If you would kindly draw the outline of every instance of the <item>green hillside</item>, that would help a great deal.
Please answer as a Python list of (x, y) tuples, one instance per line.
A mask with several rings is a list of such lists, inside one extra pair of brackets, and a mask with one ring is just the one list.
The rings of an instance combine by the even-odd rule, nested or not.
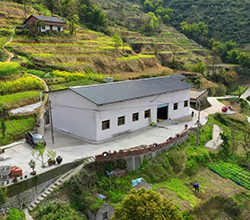
[(201, 21), (205, 22), (208, 26), (209, 30), (209, 37), (224, 42), (231, 40), (235, 41), (242, 46), (246, 45), (250, 43), (249, 32), (250, 34), (250, 17), (249, 13), (250, 7), (250, 1), (248, 0), (237, 1), (229, 0), (202, 1), (202, 0), (195, 1), (191, 0), (182, 1), (176, 0), (168, 0), (164, 1), (166, 6), (174, 10), (174, 15), (172, 18), (172, 24), (176, 27), (180, 27), (180, 22), (186, 21), (189, 23), (198, 23)]

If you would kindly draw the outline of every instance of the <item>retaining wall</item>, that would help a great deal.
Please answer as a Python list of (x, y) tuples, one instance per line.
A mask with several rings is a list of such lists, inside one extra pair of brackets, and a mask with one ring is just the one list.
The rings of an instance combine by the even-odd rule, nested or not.
[(64, 174), (70, 170), (74, 168), (83, 162), (84, 161), (80, 160), (78, 161), (77, 161), (65, 164), (59, 165), (53, 169), (49, 170), (46, 172), (37, 175), (31, 178), (27, 179), (20, 180), (20, 178), (18, 178), (18, 182), (15, 184), (9, 185), (9, 186), (5, 184), (7, 188), (7, 194), (9, 198), (8, 201), (1, 207), (15, 207), (21, 209), (25, 207), (22, 205), (27, 205), (33, 201), (39, 194), (60, 176)]
[(155, 143), (151, 145), (132, 149), (128, 150), (125, 150), (117, 152), (114, 151), (113, 153), (103, 152), (105, 153), (97, 155), (96, 154), (95, 159), (97, 162), (121, 159), (125, 159), (127, 163), (127, 171), (131, 171), (139, 169), (142, 164), (144, 159), (148, 159), (153, 158), (158, 155), (174, 146), (175, 146), (187, 141), (188, 137), (188, 130), (187, 130), (182, 133), (178, 134), (174, 137), (170, 138), (166, 141), (162, 143), (159, 144)]

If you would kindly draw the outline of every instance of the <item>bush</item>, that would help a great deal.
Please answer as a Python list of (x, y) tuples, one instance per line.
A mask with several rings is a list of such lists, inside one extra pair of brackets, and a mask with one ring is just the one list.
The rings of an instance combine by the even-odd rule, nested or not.
[(0, 77), (2, 76), (6, 76), (14, 74), (18, 72), (20, 68), (20, 64), (19, 63), (9, 62), (10, 63), (4, 62), (0, 62)]
[(65, 205), (60, 202), (58, 202), (58, 203), (54, 205), (50, 203), (38, 209), (35, 215), (35, 220), (39, 220), (44, 219), (44, 220), (48, 219), (53, 220), (61, 219), (74, 220), (85, 220), (85, 218), (81, 217), (76, 210), (72, 208), (68, 205)]
[(214, 96), (225, 96), (226, 90), (227, 90), (226, 86), (222, 84), (218, 84), (218, 87), (216, 87)]
[(18, 220), (22, 219), (24, 220), (26, 219), (25, 216), (24, 212), (20, 211), (19, 210), (15, 208), (11, 208), (7, 213), (10, 215), (5, 219), (8, 220)]
[(198, 168), (197, 164), (194, 159), (190, 159), (192, 160), (187, 160), (186, 165), (186, 170), (187, 174), (192, 175), (194, 175), (196, 172)]

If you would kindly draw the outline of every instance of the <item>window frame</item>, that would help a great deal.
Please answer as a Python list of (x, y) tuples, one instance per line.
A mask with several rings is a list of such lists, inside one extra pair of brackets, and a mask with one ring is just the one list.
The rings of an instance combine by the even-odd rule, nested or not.
[(144, 113), (144, 118), (150, 118), (151, 114), (151, 109), (147, 109), (149, 110), (145, 110)]
[(125, 124), (125, 116), (120, 116), (119, 118), (118, 116), (117, 125), (120, 126)]
[(135, 112), (137, 113), (133, 113), (132, 116), (132, 122), (140, 121), (139, 120), (139, 112)]
[(186, 100), (184, 102), (184, 108), (189, 106), (189, 102), (190, 101)]
[[(102, 130), (105, 130), (110, 129), (110, 120), (104, 120), (106, 121), (102, 121)], [(106, 126), (104, 128), (104, 124), (108, 126)]]
[(178, 110), (178, 103), (174, 103), (173, 106), (173, 110), (175, 110), (173, 111)]

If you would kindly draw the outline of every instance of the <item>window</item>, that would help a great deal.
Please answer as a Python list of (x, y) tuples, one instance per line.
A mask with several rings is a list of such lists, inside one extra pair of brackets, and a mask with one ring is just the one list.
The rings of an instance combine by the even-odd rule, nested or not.
[(108, 120), (104, 121), (102, 123), (102, 130), (105, 130), (110, 128), (110, 121)]
[(125, 124), (125, 116), (121, 116), (123, 117), (119, 117), (118, 120), (118, 126)]
[(185, 101), (184, 102), (184, 107), (188, 107), (188, 100), (187, 100)]
[(172, 109), (177, 110), (178, 108), (178, 103), (174, 103), (174, 108)]
[(146, 109), (144, 117), (147, 118), (151, 117), (150, 116), (150, 110), (151, 109), (147, 110)]
[(45, 30), (45, 25), (43, 25), (42, 28), (42, 30)]
[(133, 116), (132, 120), (134, 121), (132, 122), (137, 121), (139, 120), (139, 113), (134, 113)]
[(61, 27), (57, 27), (58, 31), (61, 31)]
[(103, 213), (103, 220), (107, 220), (108, 218), (108, 212), (107, 211)]

